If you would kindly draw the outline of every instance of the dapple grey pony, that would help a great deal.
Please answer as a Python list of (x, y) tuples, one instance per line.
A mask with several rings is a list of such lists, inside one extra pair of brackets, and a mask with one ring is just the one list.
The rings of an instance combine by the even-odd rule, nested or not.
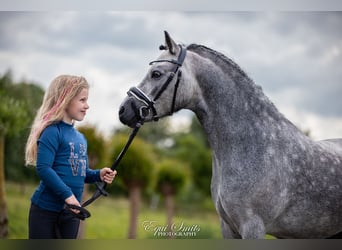
[(341, 236), (342, 228), (342, 139), (335, 139), (313, 142), (279, 112), (272, 102), (265, 96), (261, 88), (254, 83), (238, 65), (221, 53), (201, 45), (193, 44), (186, 46), (176, 44), (169, 34), (165, 31), (165, 45), (161, 45), (160, 49), (164, 50), (156, 61), (151, 62), (151, 67), (142, 82), (128, 91), (128, 95), (120, 106), (119, 115), (121, 122), (131, 127), (143, 122), (157, 120), (181, 109), (189, 109), (195, 113), (206, 133), (213, 153), (211, 189), (212, 197), (221, 221), (223, 238), (264, 238), (267, 233), (279, 238), (324, 238)]

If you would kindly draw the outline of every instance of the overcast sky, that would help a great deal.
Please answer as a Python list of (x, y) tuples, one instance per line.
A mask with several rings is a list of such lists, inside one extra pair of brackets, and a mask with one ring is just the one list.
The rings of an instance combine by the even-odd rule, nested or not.
[[(15, 80), (23, 79), (36, 82), (45, 89), (54, 77), (61, 74), (72, 74), (85, 76), (91, 85), (89, 100), (90, 108), (85, 121), (96, 125), (101, 131), (108, 133), (115, 127), (121, 126), (118, 117), (118, 108), (129, 87), (138, 84), (147, 71), (149, 62), (159, 55), (158, 46), (164, 42), (163, 30), (168, 30), (175, 41), (186, 44), (195, 43), (205, 45), (223, 53), (239, 64), (256, 83), (262, 87), (265, 93), (284, 115), (302, 130), (309, 130), (315, 140), (342, 136), (342, 12), (196, 12), (126, 11), (108, 12), (104, 11), (86, 12), (46, 11), (48, 12), (0, 12), (0, 75), (11, 69)], [(189, 116), (189, 112), (181, 112), (171, 119), (175, 123), (180, 122), (184, 124)]]

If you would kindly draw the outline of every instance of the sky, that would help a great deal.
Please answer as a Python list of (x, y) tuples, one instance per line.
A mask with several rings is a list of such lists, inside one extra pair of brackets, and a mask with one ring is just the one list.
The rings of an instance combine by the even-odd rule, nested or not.
[[(103, 133), (108, 134), (115, 128), (122, 126), (118, 117), (118, 109), (129, 88), (138, 84), (144, 77), (149, 67), (148, 63), (153, 60), (160, 54), (159, 45), (164, 43), (163, 31), (167, 30), (176, 42), (187, 44), (195, 43), (204, 45), (220, 52), (232, 59), (260, 86), (268, 97), (285, 116), (302, 130), (309, 131), (314, 140), (342, 137), (342, 12), (320, 12), (248, 11), (104, 11), (76, 11), (0, 12), (0, 75), (11, 69), (15, 81), (24, 80), (35, 82), (46, 89), (54, 77), (61, 74), (83, 75), (91, 85), (89, 96), (90, 108), (83, 123), (89, 123), (97, 126)], [(181, 111), (173, 116), (171, 121), (175, 128), (185, 128), (188, 123), (191, 112)]]

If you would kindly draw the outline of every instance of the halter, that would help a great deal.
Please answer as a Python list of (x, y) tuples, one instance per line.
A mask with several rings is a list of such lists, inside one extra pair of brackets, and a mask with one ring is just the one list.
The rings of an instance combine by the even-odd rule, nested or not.
[[(128, 96), (132, 96), (144, 104), (144, 106), (141, 106), (139, 110), (136, 110), (136, 115), (139, 115), (140, 119), (143, 120), (151, 110), (153, 114), (153, 120), (157, 121), (159, 118), (156, 109), (154, 105), (156, 101), (157, 101), (173, 79), (177, 73), (177, 80), (175, 85), (173, 97), (170, 111), (170, 115), (174, 113), (176, 97), (179, 84), (181, 77), (181, 70), (179, 69), (182, 65), (184, 61), (186, 54), (186, 48), (180, 45), (179, 44), (180, 52), (177, 60), (172, 59), (170, 60), (165, 59), (152, 61), (148, 64), (150, 65), (161, 62), (168, 62), (176, 65), (175, 69), (171, 72), (165, 82), (159, 90), (154, 98), (152, 99), (140, 89), (138, 87), (134, 87), (130, 88), (128, 92), (127, 91)], [(161, 51), (167, 48), (164, 46), (160, 46)]]

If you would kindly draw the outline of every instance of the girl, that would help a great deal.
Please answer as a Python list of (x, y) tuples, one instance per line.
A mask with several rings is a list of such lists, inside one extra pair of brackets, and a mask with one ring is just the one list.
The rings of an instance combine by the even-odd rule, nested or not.
[(74, 121), (82, 121), (84, 118), (89, 107), (87, 103), (89, 86), (85, 78), (81, 77), (66, 75), (61, 75), (54, 79), (45, 93), (42, 105), (38, 111), (36, 116), (27, 142), (25, 159), (27, 165), (36, 165), (38, 175), (41, 179), (40, 184), (33, 194), (31, 200), (31, 205), (29, 213), (29, 238), (76, 238), (78, 233), (79, 219), (72, 213), (78, 213), (78, 210), (71, 210), (65, 209), (65, 204), (80, 206), (80, 202), (82, 197), (84, 182), (91, 183), (99, 181), (104, 181), (111, 184), (117, 172), (113, 171), (109, 168), (104, 168), (100, 170), (93, 170), (88, 167), (87, 148), (87, 142), (84, 136), (74, 128)]

